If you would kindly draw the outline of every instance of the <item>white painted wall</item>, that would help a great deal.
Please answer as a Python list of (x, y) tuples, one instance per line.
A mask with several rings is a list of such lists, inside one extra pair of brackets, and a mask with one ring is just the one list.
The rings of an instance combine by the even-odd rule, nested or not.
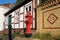
[(0, 6), (0, 31), (2, 31), (4, 29), (3, 24), (5, 18), (4, 17), (4, 13), (6, 13), (9, 9), (10, 8), (6, 8), (2, 6)]

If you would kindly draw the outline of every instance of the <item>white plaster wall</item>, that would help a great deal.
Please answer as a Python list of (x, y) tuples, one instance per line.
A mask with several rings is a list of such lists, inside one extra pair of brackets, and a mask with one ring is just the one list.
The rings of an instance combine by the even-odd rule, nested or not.
[(10, 8), (5, 8), (2, 6), (0, 6), (0, 31), (2, 31), (4, 29), (3, 24), (5, 18), (4, 17), (4, 13), (6, 13), (9, 9)]

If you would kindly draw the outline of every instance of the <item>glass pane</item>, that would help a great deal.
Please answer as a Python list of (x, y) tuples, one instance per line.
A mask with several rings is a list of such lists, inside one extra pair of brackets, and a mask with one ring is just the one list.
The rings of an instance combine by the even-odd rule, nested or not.
[(31, 12), (31, 4), (29, 7), (29, 11)]
[(18, 23), (19, 22), (18, 19), (19, 18), (15, 19), (15, 23)]
[(24, 23), (24, 28), (26, 28), (26, 23)]
[(24, 20), (23, 19), (23, 14), (21, 14), (20, 17), (20, 21)]
[(8, 17), (6, 17), (5, 20), (5, 24), (8, 25)]
[(12, 22), (13, 24), (15, 20), (13, 19), (15, 18), (12, 18)]
[(12, 28), (14, 29), (14, 24), (12, 24)]
[(15, 24), (15, 28), (19, 28), (19, 24)]
[(29, 7), (29, 11), (31, 14), (32, 16), (32, 4), (31, 4), (27, 7)]
[(20, 28), (25, 28), (23, 26), (23, 22), (20, 22)]

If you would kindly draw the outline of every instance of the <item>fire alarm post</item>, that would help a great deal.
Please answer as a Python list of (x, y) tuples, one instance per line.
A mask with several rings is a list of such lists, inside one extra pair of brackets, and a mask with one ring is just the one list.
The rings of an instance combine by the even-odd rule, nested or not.
[(25, 17), (26, 21), (25, 19), (26, 27), (26, 33), (25, 31), (26, 37), (30, 37), (32, 33), (31, 27), (32, 21), (32, 16), (30, 12), (27, 12), (27, 13)]

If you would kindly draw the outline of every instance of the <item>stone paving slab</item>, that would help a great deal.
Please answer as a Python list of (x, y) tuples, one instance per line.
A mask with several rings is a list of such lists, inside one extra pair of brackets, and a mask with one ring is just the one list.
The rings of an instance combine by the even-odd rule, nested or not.
[(25, 38), (16, 37), (12, 40), (40, 40), (38, 39), (37, 39)]

